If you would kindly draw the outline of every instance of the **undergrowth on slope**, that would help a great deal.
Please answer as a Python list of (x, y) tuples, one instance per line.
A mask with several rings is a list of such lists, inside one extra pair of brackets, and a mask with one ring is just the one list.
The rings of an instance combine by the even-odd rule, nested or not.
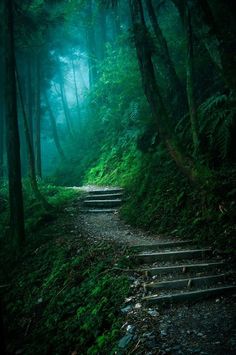
[(129, 289), (129, 284), (126, 277), (116, 275), (112, 269), (114, 264), (118, 261), (116, 246), (108, 243), (93, 243), (82, 234), (79, 225), (75, 227), (71, 204), (62, 206), (60, 201), (61, 208), (55, 212), (54, 221), (32, 233), (23, 251), (14, 256), (9, 251), (2, 241), (0, 256), (1, 263), (0, 284), (6, 284), (5, 289), (0, 289), (4, 307), (4, 316), (7, 332), (6, 337), (8, 350), (11, 355), (20, 349), (25, 354), (67, 354), (75, 351), (79, 354), (87, 354), (110, 353), (115, 346), (120, 326), (120, 307)]
[[(54, 211), (58, 208), (64, 203), (71, 200), (76, 196), (78, 196), (78, 191), (74, 189), (57, 186), (51, 184), (41, 183), (39, 185), (40, 190), (52, 208), (51, 212), (45, 210), (41, 203), (35, 197), (30, 187), (28, 180), (25, 180), (23, 184), (24, 202), (25, 222), (25, 226), (27, 234), (28, 234), (43, 224), (43, 222), (48, 222), (53, 219)], [(9, 213), (8, 202), (8, 188), (7, 184), (2, 184), (0, 187), (0, 234), (2, 237), (7, 234), (8, 230)]]
[(207, 187), (197, 187), (192, 185), (179, 170), (175, 164), (169, 157), (163, 146), (159, 146), (155, 152), (143, 153), (139, 152), (134, 144), (128, 144), (117, 159), (116, 153), (120, 148), (105, 151), (101, 156), (99, 163), (88, 172), (86, 177), (88, 183), (121, 185), (126, 188), (127, 194), (126, 201), (122, 209), (122, 216), (131, 224), (165, 235), (179, 236), (183, 238), (194, 238), (201, 243), (213, 246), (222, 251), (230, 253), (235, 252), (235, 203), (236, 191), (234, 178), (236, 169), (229, 166), (214, 171), (214, 175)]

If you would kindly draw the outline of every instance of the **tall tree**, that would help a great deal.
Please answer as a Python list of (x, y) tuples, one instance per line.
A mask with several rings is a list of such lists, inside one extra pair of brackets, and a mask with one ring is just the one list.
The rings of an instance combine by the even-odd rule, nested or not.
[(144, 91), (150, 106), (154, 118), (156, 122), (159, 135), (161, 139), (165, 144), (171, 156), (176, 163), (186, 176), (193, 181), (197, 179), (194, 172), (192, 161), (188, 158), (184, 154), (180, 144), (174, 134), (173, 122), (165, 107), (160, 91), (155, 78), (155, 73), (152, 58), (152, 52), (151, 47), (149, 44), (150, 39), (145, 21), (143, 8), (141, 0), (129, 0), (130, 7), (132, 18), (135, 44), (136, 48), (140, 71), (141, 73)]
[(88, 57), (89, 77), (90, 87), (91, 87), (96, 83), (98, 74), (97, 71), (97, 60), (96, 49), (95, 32), (93, 14), (93, 2), (92, 0), (88, 0), (87, 9), (88, 20), (87, 31), (87, 47)]
[(46, 92), (45, 91), (45, 96), (44, 94), (46, 106), (49, 114), (49, 117), (51, 125), (53, 136), (53, 140), (54, 138), (55, 145), (60, 156), (62, 160), (65, 160), (65, 155), (62, 147), (60, 141), (58, 134), (56, 122), (51, 106)]
[(183, 86), (176, 72), (174, 64), (171, 58), (166, 40), (159, 25), (153, 4), (152, 0), (146, 0), (146, 5), (148, 14), (156, 37), (157, 43), (156, 52), (155, 52), (157, 59), (158, 65), (159, 67), (161, 63), (162, 68), (164, 68), (164, 73), (166, 80), (166, 85), (168, 85), (168, 100), (171, 100), (172, 104), (172, 112), (174, 112), (177, 119), (181, 118), (185, 112), (186, 108), (186, 98)]
[(35, 107), (36, 105), (35, 112), (35, 147), (36, 167), (36, 172), (37, 174), (41, 179), (42, 175), (42, 169), (41, 148), (41, 77), (40, 62), (40, 58), (38, 54), (35, 59), (35, 82), (36, 80), (35, 89)]
[(194, 150), (194, 157), (199, 149), (199, 127), (197, 113), (196, 95), (195, 90), (195, 82), (194, 77), (195, 79), (194, 60), (194, 52), (193, 35), (191, 17), (190, 11), (187, 3), (186, 2), (185, 15), (185, 20), (186, 42), (187, 46), (186, 67), (187, 93), (188, 101), (191, 126), (192, 137)]
[(63, 108), (68, 132), (71, 137), (73, 137), (73, 130), (71, 117), (69, 108), (66, 94), (65, 89), (63, 76), (62, 72), (61, 65), (60, 61), (58, 59), (58, 66), (59, 82), (60, 94)]
[(0, 106), (0, 182), (4, 175), (3, 167), (4, 161), (4, 118), (3, 107), (3, 103), (1, 103)]
[(227, 1), (219, 0), (202, 0), (196, 1), (184, 0), (172, 0), (179, 12), (181, 18), (184, 24), (185, 12), (185, 5), (188, 4), (190, 8), (192, 16), (192, 20), (194, 23), (194, 32), (204, 44), (213, 62), (216, 66), (221, 74), (227, 86), (236, 93), (236, 58), (235, 54), (236, 48), (235, 42), (236, 30), (234, 11), (235, 2), (231, 0)]
[(31, 137), (30, 132), (29, 123), (29, 119), (27, 118), (27, 114), (24, 102), (23, 94), (22, 89), (19, 78), (18, 72), (16, 69), (16, 75), (18, 90), (19, 96), (19, 100), (21, 104), (22, 112), (23, 122), (25, 137), (26, 146), (29, 172), (29, 178), (32, 190), (37, 200), (41, 202), (44, 207), (44, 208), (49, 210), (51, 206), (48, 203), (44, 197), (41, 193), (39, 189), (36, 175), (35, 164), (35, 160), (33, 146)]
[(77, 114), (79, 123), (81, 118), (80, 106), (79, 99), (79, 95), (77, 83), (76, 74), (76, 70), (74, 61), (73, 58), (71, 62), (72, 64), (73, 77), (75, 92), (76, 102)]
[(14, 36), (13, 4), (13, 0), (4, 0), (3, 4), (4, 6), (4, 48), (5, 70), (5, 106), (6, 128), (7, 150), (8, 173), (9, 187), (10, 226), (10, 227), (12, 237), (19, 243), (23, 243), (25, 239), (24, 219), (23, 196), (22, 192), (21, 171), (20, 146), (18, 125), (17, 104), (16, 82), (15, 71), (15, 59)]

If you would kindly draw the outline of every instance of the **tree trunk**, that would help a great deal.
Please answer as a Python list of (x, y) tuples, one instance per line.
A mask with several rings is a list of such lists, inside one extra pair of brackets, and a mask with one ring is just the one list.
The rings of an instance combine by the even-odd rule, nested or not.
[(227, 86), (236, 94), (236, 55), (235, 57), (236, 46), (235, 42), (236, 30), (234, 11), (234, 1), (230, 0), (229, 1), (219, 0), (201, 0), (197, 1), (181, 0), (172, 0), (179, 12), (181, 18), (184, 24), (185, 10), (185, 3), (191, 5), (191, 13), (193, 14), (192, 18), (194, 25), (194, 31), (205, 46), (212, 61), (216, 66)]
[(35, 70), (36, 68), (36, 78), (35, 99), (36, 106), (35, 123), (35, 148), (36, 168), (36, 172), (38, 177), (42, 178), (42, 171), (41, 150), (41, 82), (40, 63), (40, 59), (37, 55), (35, 66), (36, 64)]
[(235, 0), (200, 0), (199, 3), (205, 15), (205, 18), (212, 31), (216, 36), (219, 42), (219, 49), (220, 53), (223, 72), (223, 76), (228, 87), (236, 94), (236, 39), (236, 32), (235, 9)]
[(94, 30), (92, 6), (93, 4), (92, 0), (89, 0), (87, 10), (89, 22), (87, 30), (87, 44), (88, 60), (89, 74), (89, 78), (90, 88), (93, 87), (97, 80), (98, 73), (97, 72), (97, 65), (96, 46), (95, 35)]
[(73, 130), (71, 118), (69, 109), (66, 95), (64, 85), (63, 75), (62, 74), (60, 62), (58, 60), (59, 78), (59, 84), (61, 99), (63, 107), (66, 123), (69, 135), (72, 137), (73, 137)]
[(32, 60), (30, 56), (29, 55), (27, 62), (27, 87), (28, 91), (27, 95), (28, 117), (28, 122), (30, 134), (30, 136), (32, 144), (32, 148), (34, 151), (33, 142), (33, 93), (34, 89), (32, 83)]
[(22, 113), (24, 129), (25, 139), (26, 143), (27, 155), (29, 170), (29, 175), (30, 183), (31, 187), (36, 199), (41, 202), (45, 209), (49, 210), (51, 206), (50, 206), (41, 193), (38, 186), (35, 168), (35, 160), (32, 141), (31, 139), (29, 125), (29, 120), (27, 119), (27, 115), (24, 103), (23, 95), (18, 73), (16, 71), (16, 75), (18, 87), (18, 91), (22, 110)]
[(79, 99), (78, 86), (77, 88), (76, 74), (75, 65), (73, 60), (72, 58), (72, 63), (73, 77), (75, 92), (76, 102), (78, 118), (79, 124), (80, 124), (81, 117), (80, 106)]
[(4, 324), (3, 317), (3, 312), (1, 298), (0, 299), (0, 353), (3, 355), (7, 354), (6, 353), (5, 334)]
[(149, 40), (141, 0), (129, 0), (132, 18), (134, 34), (134, 38), (137, 54), (143, 85), (144, 91), (150, 106), (153, 116), (156, 121), (159, 134), (162, 140), (165, 144), (171, 156), (179, 167), (189, 179), (193, 181), (196, 180), (193, 169), (192, 162), (183, 154), (179, 143), (174, 135), (173, 123), (165, 107), (156, 82), (154, 68), (152, 61), (152, 55), (150, 47), (148, 44)]
[(99, 18), (100, 36), (100, 60), (103, 60), (105, 57), (106, 48), (107, 38), (107, 23), (106, 25), (107, 17), (107, 11), (108, 10), (104, 9), (104, 6), (100, 6), (99, 13), (100, 11)]
[(191, 125), (192, 141), (193, 139), (194, 157), (197, 153), (199, 148), (199, 129), (197, 113), (197, 108), (195, 95), (194, 82), (194, 69), (193, 36), (191, 18), (189, 9), (188, 4), (186, 4), (185, 15), (185, 23), (186, 39), (187, 49), (186, 66), (187, 94), (188, 100), (189, 110)]
[(13, 0), (4, 0), (3, 5), (4, 3), (4, 48), (5, 70), (5, 93), (6, 129), (7, 151), (8, 170), (9, 188), (10, 227), (11, 235), (20, 245), (25, 241), (24, 217), (23, 200), (21, 176), (20, 146), (18, 125), (17, 106), (16, 81), (15, 74), (14, 32), (13, 29)]
[(46, 92), (45, 94), (45, 101), (46, 105), (49, 115), (49, 117), (51, 125), (53, 136), (55, 144), (55, 145), (60, 156), (62, 160), (65, 160), (65, 155), (60, 142), (57, 129), (56, 122), (55, 118), (50, 105)]
[(1, 104), (0, 109), (0, 183), (4, 176), (4, 113), (3, 104)]
[(170, 56), (169, 51), (166, 40), (164, 36), (158, 23), (157, 19), (153, 5), (152, 0), (146, 0), (146, 5), (149, 17), (157, 40), (157, 45), (156, 52), (157, 60), (159, 65), (161, 64), (165, 71), (166, 83), (168, 86), (168, 100), (171, 100), (172, 104), (171, 106), (173, 107), (172, 112), (177, 119), (178, 120), (185, 114), (186, 110), (186, 98), (183, 87), (178, 77), (175, 69), (174, 64)]

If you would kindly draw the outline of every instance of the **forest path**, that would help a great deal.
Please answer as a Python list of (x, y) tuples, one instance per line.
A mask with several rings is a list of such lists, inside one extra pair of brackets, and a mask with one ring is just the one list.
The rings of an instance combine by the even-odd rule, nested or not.
[[(193, 254), (182, 262), (182, 257), (172, 258), (168, 260), (152, 260), (153, 252), (150, 254), (154, 244), (168, 242), (162, 256), (167, 252), (173, 251), (178, 253), (183, 250), (182, 241), (178, 240), (179, 245), (172, 245), (173, 239), (154, 235), (132, 227), (122, 221), (116, 208), (122, 203), (114, 200), (121, 200), (123, 192), (118, 188), (111, 189), (107, 187), (101, 188), (90, 186), (84, 189), (87, 194), (83, 208), (84, 213), (80, 217), (83, 230), (97, 241), (113, 241), (126, 250), (135, 246), (142, 254), (131, 253), (129, 258), (132, 269), (128, 274), (131, 281), (131, 296), (125, 302), (121, 311), (125, 315), (126, 321), (122, 329), (123, 336), (119, 342), (121, 353), (130, 354), (217, 354), (234, 354), (236, 346), (236, 337), (235, 320), (236, 310), (233, 296), (227, 297), (222, 296), (220, 292), (213, 293), (212, 298), (208, 300), (203, 296), (199, 302), (190, 303), (186, 300), (179, 304), (170, 303), (168, 309), (160, 304), (143, 302), (144, 297), (150, 295), (150, 290), (155, 289), (158, 280), (166, 282), (171, 286), (155, 292), (163, 296), (175, 293), (175, 287), (180, 293), (188, 292), (194, 276), (201, 277), (207, 277), (207, 284), (200, 288), (207, 289), (209, 278), (212, 285), (212, 277), (216, 272), (220, 276), (214, 280), (218, 288), (223, 288), (225, 280), (225, 272), (231, 272), (232, 270), (222, 268), (222, 260), (213, 255), (209, 255), (208, 250), (202, 250), (196, 258)], [(182, 286), (174, 287), (172, 283), (175, 278), (188, 280), (183, 291)], [(165, 267), (175, 268), (166, 273), (162, 274)], [(197, 246), (186, 249), (192, 251)]]

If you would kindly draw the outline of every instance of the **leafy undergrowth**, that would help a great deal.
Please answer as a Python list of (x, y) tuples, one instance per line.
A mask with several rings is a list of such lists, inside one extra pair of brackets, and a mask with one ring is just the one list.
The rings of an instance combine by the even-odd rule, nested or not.
[[(40, 183), (39, 186), (41, 192), (51, 206), (53, 211), (46, 211), (44, 207), (35, 197), (30, 187), (28, 180), (25, 180), (23, 184), (24, 201), (25, 221), (25, 226), (27, 234), (28, 234), (39, 227), (44, 223), (48, 222), (54, 218), (54, 213), (56, 209), (60, 208), (61, 204), (71, 200), (79, 194), (77, 190), (70, 188), (66, 188), (49, 184), (44, 183)], [(0, 187), (0, 235), (2, 236), (7, 235), (8, 229), (9, 214), (8, 203), (8, 188), (7, 184), (2, 184)]]
[(4, 318), (6, 323), (8, 351), (11, 355), (20, 349), (25, 354), (68, 354), (74, 352), (78, 354), (85, 354), (112, 353), (115, 346), (121, 323), (120, 314), (120, 307), (129, 289), (129, 282), (125, 276), (117, 276), (112, 268), (119, 258), (114, 244), (103, 243), (95, 244), (80, 232), (80, 224), (76, 225), (71, 207), (57, 210), (54, 222), (42, 228), (32, 235), (25, 248), (21, 253), (14, 257), (5, 248), (1, 247), (1, 284), (8, 285), (2, 293), (4, 308)]
[(222, 252), (235, 253), (235, 234), (236, 230), (235, 223), (235, 199), (236, 195), (235, 180), (235, 168), (228, 165), (213, 171), (213, 176), (206, 179), (208, 186), (199, 188), (190, 183), (180, 171), (161, 145), (154, 151), (143, 153), (139, 152), (136, 146), (127, 141), (125, 148), (119, 147), (104, 151), (98, 163), (87, 172), (86, 182), (90, 183), (119, 185), (126, 188), (127, 196), (122, 212), (124, 218), (133, 225), (166, 235), (179, 236), (183, 238), (194, 238), (202, 244), (211, 245)]

